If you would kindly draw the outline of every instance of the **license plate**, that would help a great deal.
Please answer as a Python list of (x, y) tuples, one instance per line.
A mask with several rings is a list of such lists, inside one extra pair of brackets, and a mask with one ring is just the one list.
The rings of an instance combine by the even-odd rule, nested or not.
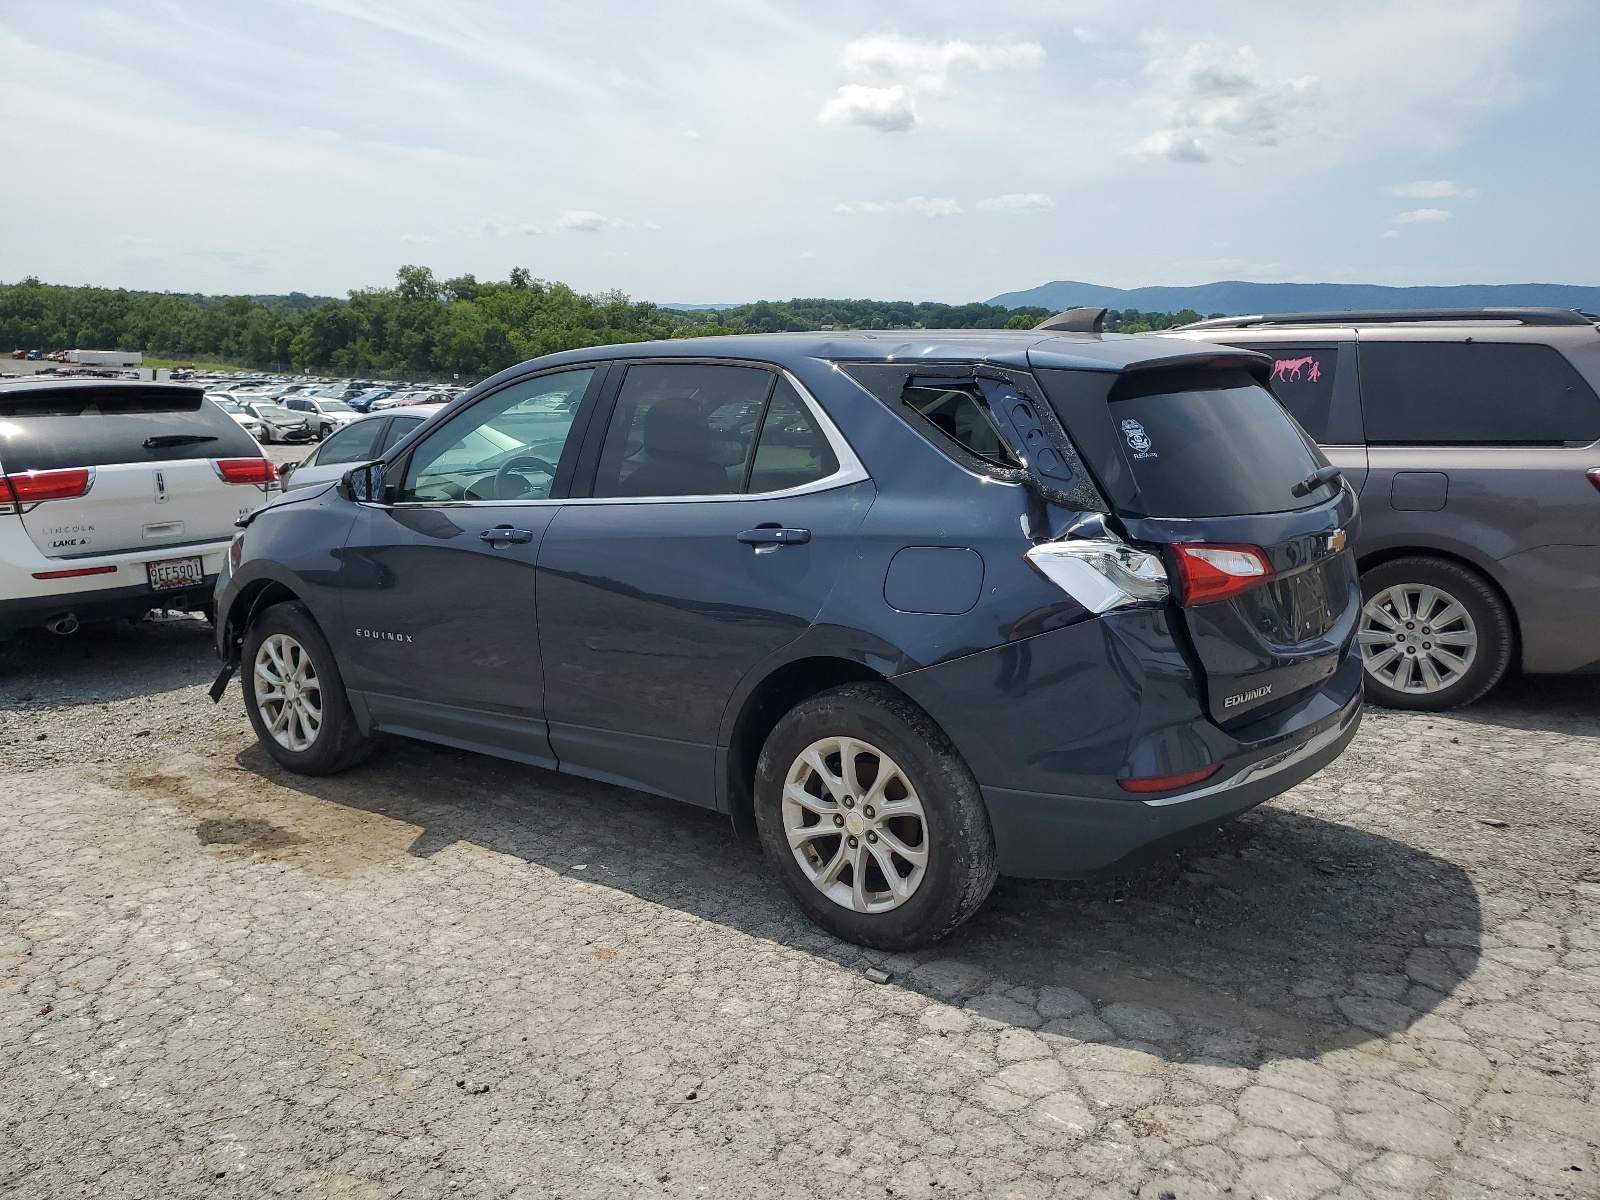
[(151, 562), (147, 564), (150, 586), (157, 591), (194, 587), (202, 584), (204, 579), (202, 559), (197, 556), (184, 558)]

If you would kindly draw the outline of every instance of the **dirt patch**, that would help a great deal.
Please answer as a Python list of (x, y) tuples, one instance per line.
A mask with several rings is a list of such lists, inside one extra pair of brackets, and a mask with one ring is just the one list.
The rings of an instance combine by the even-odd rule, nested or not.
[(203, 819), (195, 829), (200, 844), (230, 846), (261, 850), (281, 849), (303, 844), (304, 839), (290, 831), (263, 820), (246, 818)]

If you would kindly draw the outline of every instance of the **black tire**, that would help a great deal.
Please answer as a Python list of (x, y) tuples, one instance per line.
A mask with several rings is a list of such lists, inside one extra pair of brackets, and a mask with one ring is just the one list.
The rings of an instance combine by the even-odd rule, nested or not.
[[(1364, 671), (1364, 687), (1367, 700), (1387, 707), (1417, 711), (1441, 711), (1467, 705), (1481, 698), (1502, 679), (1510, 665), (1515, 638), (1510, 612), (1500, 595), (1479, 573), (1452, 561), (1416, 555), (1385, 562), (1363, 573), (1361, 580), (1363, 607), (1389, 589), (1408, 585), (1434, 587), (1455, 600), (1465, 609), (1478, 639), (1475, 653), (1466, 669), (1434, 692), (1401, 691), (1375, 674), (1371, 667)], [(1405, 634), (1413, 640), (1422, 635), (1420, 627)]]
[[(767, 739), (756, 767), (755, 813), (762, 846), (781, 881), (807, 916), (834, 935), (869, 948), (892, 952), (913, 950), (938, 940), (973, 915), (991, 891), (997, 877), (995, 846), (986, 808), (974, 777), (946, 736), (924, 712), (888, 684), (857, 683), (834, 688), (803, 701), (780, 720)], [(879, 912), (858, 912), (828, 898), (802, 868), (790, 846), (784, 829), (783, 792), (790, 770), (809, 746), (829, 737), (859, 738), (892, 759), (921, 802), (926, 865), (919, 884), (898, 906)], [(843, 853), (844, 831), (832, 843)], [(818, 838), (829, 857), (828, 834)], [(869, 862), (866, 877), (882, 870)]]
[[(241, 654), (240, 675), (248, 716), (262, 746), (281, 766), (300, 774), (318, 776), (335, 774), (363, 762), (374, 750), (376, 742), (362, 734), (352, 712), (331, 647), (308, 610), (299, 602), (286, 602), (270, 606), (255, 617), (244, 636)], [(297, 750), (280, 742), (272, 733), (257, 698), (258, 679), (254, 664), (264, 641), (278, 633), (293, 639), (309, 658), (317, 681), (322, 718), (319, 728), (307, 747)]]

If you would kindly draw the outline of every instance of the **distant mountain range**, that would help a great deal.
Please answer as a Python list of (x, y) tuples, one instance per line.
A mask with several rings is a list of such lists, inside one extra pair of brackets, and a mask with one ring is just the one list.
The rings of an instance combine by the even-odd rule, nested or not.
[(1600, 312), (1600, 287), (1548, 284), (1465, 285), (1432, 287), (1391, 287), (1375, 285), (1322, 283), (1308, 284), (1225, 281), (1185, 287), (1157, 286), (1123, 289), (1072, 281), (1056, 281), (1026, 290), (1004, 293), (990, 299), (987, 303), (1008, 308), (1037, 307), (1058, 311), (1075, 306), (1104, 306), (1111, 309), (1169, 313), (1190, 309), (1202, 314), (1244, 315), (1262, 313), (1358, 309), (1383, 310), (1447, 307), (1514, 306), (1542, 306)]

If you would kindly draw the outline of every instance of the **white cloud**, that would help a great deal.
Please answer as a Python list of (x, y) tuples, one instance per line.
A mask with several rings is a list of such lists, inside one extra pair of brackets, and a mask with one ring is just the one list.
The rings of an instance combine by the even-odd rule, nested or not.
[(578, 211), (568, 211), (560, 215), (555, 222), (556, 228), (564, 231), (594, 233), (629, 227), (629, 223), (621, 219), (607, 216), (597, 212), (582, 210)]
[(430, 243), (435, 240), (431, 235), (427, 235), (412, 233), (407, 233), (400, 236), (398, 240), (402, 243), (423, 244)]
[(1410, 183), (1393, 186), (1387, 189), (1387, 194), (1409, 198), (1430, 199), (1456, 197), (1468, 197), (1476, 195), (1476, 189), (1463, 189), (1450, 180), (1421, 180)]
[(1036, 212), (1056, 207), (1054, 200), (1046, 194), (1035, 192), (1031, 193), (1013, 193), (980, 200), (977, 205), (980, 210), (1012, 214)]
[(1232, 49), (1200, 41), (1176, 56), (1154, 58), (1143, 71), (1152, 88), (1137, 104), (1156, 113), (1162, 127), (1133, 143), (1127, 151), (1137, 158), (1165, 157), (1173, 161), (1194, 163), (1208, 161), (1210, 154), (1200, 137), (1224, 137), (1269, 147), (1312, 128), (1312, 115), (1321, 105), (1318, 80), (1314, 75), (1275, 81), (1268, 77), (1257, 54), (1248, 45)]
[(1129, 148), (1129, 153), (1137, 158), (1163, 157), (1175, 162), (1194, 163), (1203, 163), (1210, 160), (1210, 155), (1199, 140), (1191, 136), (1185, 136), (1175, 131), (1163, 130), (1148, 135)]
[(1401, 237), (1397, 230), (1389, 229), (1380, 234), (1380, 238), (1385, 239), (1395, 239)]
[(833, 98), (823, 105), (816, 118), (821, 125), (833, 127), (856, 126), (886, 132), (907, 132), (919, 123), (914, 101), (907, 87), (900, 85), (889, 87), (872, 87), (852, 84), (840, 87)]
[(943, 88), (952, 69), (963, 68), (979, 71), (1037, 68), (1047, 57), (1043, 47), (1036, 42), (987, 44), (953, 40), (941, 43), (892, 35), (880, 35), (857, 40), (846, 45), (841, 53), (841, 63), (850, 73), (886, 80), (904, 80), (923, 90)]
[(953, 71), (961, 69), (984, 72), (1038, 68), (1047, 58), (1043, 47), (1035, 42), (1007, 43), (974, 43), (958, 40), (937, 42), (894, 35), (880, 35), (849, 42), (841, 52), (840, 63), (849, 73), (870, 79), (874, 83), (841, 85), (818, 113), (818, 122), (829, 127), (860, 127), (885, 132), (907, 132), (920, 124), (915, 102), (918, 95), (943, 92)]
[[(454, 231), (469, 238), (498, 237), (517, 235), (537, 236), (547, 232), (544, 228), (529, 222), (508, 222), (489, 217), (480, 218), (476, 225), (459, 227)], [(408, 234), (401, 237), (402, 241), (414, 241), (433, 240), (420, 235)]]
[(835, 206), (835, 212), (847, 215), (878, 214), (906, 214), (934, 218), (960, 214), (963, 210), (953, 198), (927, 198), (920, 196), (913, 196), (901, 201), (885, 202), (853, 201)]
[(1422, 224), (1438, 223), (1449, 219), (1452, 215), (1451, 211), (1435, 208), (1424, 207), (1398, 214), (1394, 219), (1397, 223)]
[(1084, 44), (1094, 44), (1103, 40), (1103, 36), (1096, 31), (1083, 26), (1074, 26), (1071, 31), (1074, 38)]

